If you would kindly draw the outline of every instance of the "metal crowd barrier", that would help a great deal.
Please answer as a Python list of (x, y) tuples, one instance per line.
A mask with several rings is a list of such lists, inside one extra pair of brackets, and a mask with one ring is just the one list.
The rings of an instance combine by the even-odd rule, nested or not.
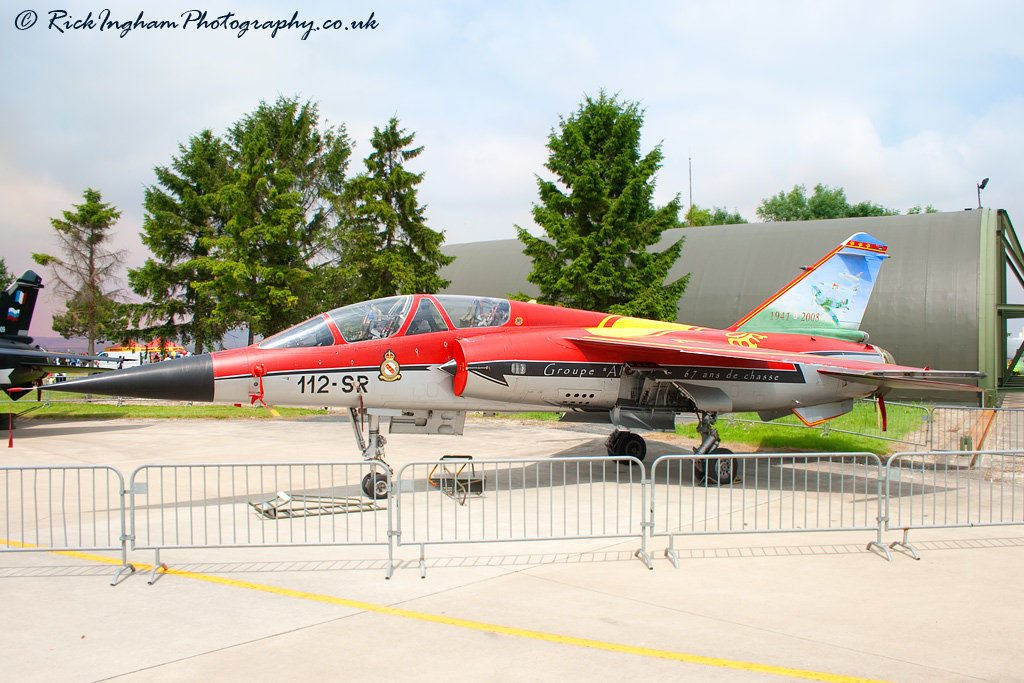
[(1024, 447), (1024, 409), (985, 408), (969, 406), (937, 406), (932, 409), (932, 421), (929, 440), (929, 450), (944, 451), (988, 450), (992, 451), (1015, 450)]
[(0, 506), (3, 536), (0, 540), (0, 551), (120, 551), (122, 563), (112, 582), (116, 583), (125, 570), (134, 572), (134, 567), (127, 562), (124, 480), (120, 471), (108, 466), (66, 466), (62, 467), (0, 467)]
[(364, 477), (381, 477), (390, 483), (389, 471), (378, 462), (370, 461), (244, 464), (142, 465), (130, 477), (131, 546), (133, 550), (154, 550), (156, 555), (151, 583), (158, 568), (165, 567), (160, 559), (160, 550), (174, 548), (209, 548), (304, 546), (378, 545), (388, 547), (388, 578), (394, 569), (389, 531), (392, 527), (391, 508), (385, 501), (372, 501), (364, 496), (362, 486)]
[(669, 546), (664, 553), (678, 569), (679, 563), (674, 544), (676, 537), (693, 535), (858, 530), (875, 530), (878, 537), (866, 547), (879, 548), (889, 558), (889, 551), (882, 543), (881, 532), (883, 516), (882, 485), (885, 477), (880, 459), (871, 453), (817, 453), (794, 455), (766, 454), (733, 454), (733, 480), (720, 485), (708, 482), (701, 471), (707, 471), (707, 456), (675, 455), (659, 457), (651, 466), (651, 537), (668, 536)]
[(824, 423), (821, 427), (824, 435), (834, 432), (865, 436), (881, 440), (906, 444), (915, 448), (927, 449), (930, 443), (930, 429), (932, 414), (928, 407), (914, 404), (886, 402), (886, 428), (883, 432), (881, 416), (875, 399), (862, 399), (855, 402), (854, 410)]
[[(637, 555), (651, 568), (647, 539), (669, 537), (666, 554), (677, 568), (676, 537), (717, 534), (784, 533), (858, 530), (875, 532), (867, 548), (880, 550), (891, 559), (890, 549), (901, 546), (918, 558), (907, 536), (912, 529), (1024, 524), (1024, 453), (1016, 451), (899, 452), (884, 465), (873, 453), (735, 454), (733, 480), (716, 486), (702, 476), (707, 456), (673, 455), (656, 458), (649, 471), (637, 459), (605, 457), (473, 460), (464, 457), (408, 463), (393, 476), (377, 462), (268, 463), (144, 465), (134, 471), (127, 485), (118, 470), (106, 466), (0, 468), (0, 551), (121, 551), (121, 566), (113, 581), (134, 568), (127, 560), (127, 550), (153, 550), (157, 558), (150, 581), (161, 566), (162, 549), (313, 546), (387, 546), (387, 577), (393, 575), (393, 545), (420, 545), (420, 575), (425, 575), (426, 545), (597, 539), (637, 539)], [(386, 497), (375, 501), (364, 495), (363, 478), (380, 478), (387, 486)], [(902, 541), (882, 546), (882, 532), (903, 531)]]
[(529, 541), (607, 538), (636, 538), (642, 547), (635, 553), (651, 568), (644, 531), (646, 499), (645, 470), (641, 461), (631, 458), (575, 457), (565, 458), (475, 460), (446, 459), (408, 463), (400, 468), (395, 478), (397, 545), (420, 545), (420, 576), (425, 576), (425, 545), (433, 544)]
[(886, 430), (882, 430), (881, 416), (874, 399), (861, 399), (854, 402), (853, 410), (816, 426), (808, 426), (793, 415), (766, 422), (739, 414), (723, 416), (730, 422), (787, 426), (802, 429), (814, 429), (820, 431), (824, 437), (833, 432), (866, 436), (881, 440), (905, 444), (915, 448), (928, 448), (931, 436), (931, 411), (926, 406), (894, 402), (886, 402), (887, 412)]
[(886, 514), (886, 531), (903, 530), (903, 540), (892, 543), (890, 547), (903, 546), (917, 559), (919, 554), (907, 539), (911, 529), (987, 526), (1024, 524), (1024, 456), (1020, 452), (954, 451), (955, 452), (901, 453), (893, 455), (887, 462), (885, 488)]

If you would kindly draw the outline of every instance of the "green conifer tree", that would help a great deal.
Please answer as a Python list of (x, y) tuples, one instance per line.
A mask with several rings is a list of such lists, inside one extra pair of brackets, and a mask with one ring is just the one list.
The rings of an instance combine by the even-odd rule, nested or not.
[(157, 184), (145, 190), (142, 241), (153, 254), (139, 269), (129, 269), (129, 281), (136, 293), (147, 298), (136, 309), (149, 324), (146, 331), (166, 339), (178, 339), (185, 343), (194, 341), (197, 354), (214, 347), (227, 331), (226, 324), (211, 317), (215, 304), (210, 295), (201, 295), (193, 283), (211, 281), (213, 275), (205, 261), (215, 240), (224, 236), (226, 217), (219, 192), (227, 181), (230, 173), (225, 143), (208, 129), (190, 139), (188, 147), (179, 146), (179, 155), (173, 159), (170, 167), (156, 167)]
[(425, 207), (419, 205), (416, 186), (423, 180), (423, 174), (407, 171), (404, 164), (422, 154), (423, 146), (411, 148), (415, 135), (399, 128), (399, 120), (393, 116), (383, 130), (375, 127), (371, 143), (373, 150), (364, 161), (367, 170), (350, 181), (345, 198), (347, 217), (344, 222), (340, 250), (344, 262), (355, 265), (355, 277), (350, 281), (349, 298), (353, 301), (410, 293), (433, 293), (450, 284), (437, 275), (438, 268), (453, 261), (453, 257), (446, 256), (439, 250), (444, 240), (444, 231), (436, 231), (425, 225)]
[(88, 188), (83, 194), (84, 204), (73, 205), (76, 211), (63, 211), (63, 219), (51, 219), (63, 257), (33, 253), (33, 258), (37, 264), (51, 267), (56, 282), (54, 291), (65, 297), (66, 311), (53, 316), (53, 329), (66, 338), (81, 336), (88, 340), (88, 354), (94, 354), (96, 340), (120, 338), (126, 325), (123, 307), (118, 304), (113, 283), (117, 269), (123, 262), (125, 250), (111, 251), (104, 246), (111, 238), (110, 230), (122, 213), (108, 203), (102, 203), (101, 192)]
[(533, 206), (533, 218), (547, 238), (534, 237), (526, 229), (516, 226), (525, 253), (533, 259), (533, 269), (527, 280), (539, 287), (543, 302), (618, 314), (674, 321), (689, 275), (665, 285), (668, 272), (680, 254), (682, 239), (660, 252), (651, 250), (666, 229), (678, 227), (679, 195), (662, 208), (653, 207), (654, 177), (661, 166), (662, 154), (660, 145), (641, 157), (640, 142), (643, 113), (636, 102), (622, 101), (601, 91), (596, 100), (589, 97), (569, 119), (560, 118), (559, 131), (552, 130), (548, 144), (550, 152), (545, 168), (556, 176), (557, 183), (537, 177), (541, 204)]
[(226, 138), (228, 175), (217, 191), (217, 208), (224, 227), (199, 239), (196, 245), (205, 253), (193, 259), (193, 265), (204, 277), (191, 282), (198, 296), (213, 303), (208, 312), (209, 325), (221, 331), (244, 325), (248, 328), (250, 344), (257, 335), (271, 335), (322, 310), (311, 305), (319, 302), (317, 272), (325, 263), (324, 253), (333, 224), (336, 201), (342, 191), (351, 147), (343, 126), (320, 129), (317, 104), (281, 97), (273, 105), (263, 102), (230, 129)]

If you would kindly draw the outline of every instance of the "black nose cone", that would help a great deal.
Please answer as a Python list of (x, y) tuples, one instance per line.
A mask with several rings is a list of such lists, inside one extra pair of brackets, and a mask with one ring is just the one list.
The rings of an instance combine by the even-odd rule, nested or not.
[(48, 389), (59, 391), (163, 400), (212, 402), (214, 398), (214, 378), (212, 357), (208, 354), (175, 359), (94, 375), (86, 378), (49, 385)]

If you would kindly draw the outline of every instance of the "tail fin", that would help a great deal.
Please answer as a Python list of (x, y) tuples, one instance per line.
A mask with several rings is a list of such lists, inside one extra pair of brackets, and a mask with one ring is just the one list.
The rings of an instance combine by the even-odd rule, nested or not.
[(865, 341), (868, 335), (859, 329), (879, 269), (888, 247), (866, 233), (856, 233), (770, 298), (729, 328), (734, 331), (763, 331), (811, 334), (855, 341)]
[(27, 271), (5, 291), (0, 294), (0, 338), (16, 338), (24, 341), (28, 334), (28, 330), (39, 290), (43, 287), (41, 279), (34, 271)]

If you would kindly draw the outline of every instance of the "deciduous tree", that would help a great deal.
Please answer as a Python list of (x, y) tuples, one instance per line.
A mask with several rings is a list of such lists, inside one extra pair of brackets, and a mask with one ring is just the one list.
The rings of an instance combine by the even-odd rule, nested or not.
[(802, 185), (796, 185), (790, 193), (780, 192), (775, 196), (763, 199), (756, 213), (763, 221), (770, 222), (794, 221), (856, 217), (896, 215), (900, 212), (865, 200), (852, 206), (847, 199), (843, 188), (830, 188), (820, 183), (814, 187), (814, 193), (810, 198), (806, 197), (806, 188)]
[(685, 224), (690, 227), (697, 226), (707, 226), (748, 223), (738, 212), (729, 212), (723, 207), (714, 207), (711, 209), (705, 209), (695, 205), (691, 205), (685, 216)]

